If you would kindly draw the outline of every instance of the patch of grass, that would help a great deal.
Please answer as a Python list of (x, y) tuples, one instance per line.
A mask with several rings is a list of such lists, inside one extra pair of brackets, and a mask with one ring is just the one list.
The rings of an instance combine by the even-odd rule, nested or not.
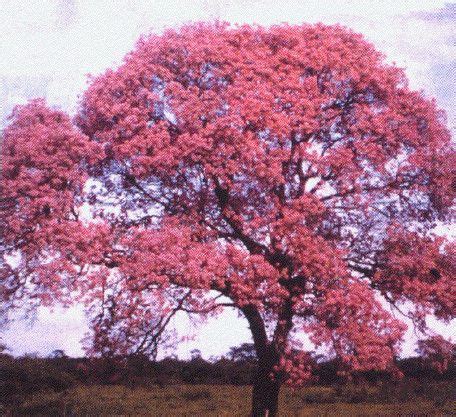
[[(250, 411), (251, 386), (207, 385), (177, 385), (130, 388), (122, 386), (94, 386), (78, 386), (61, 393), (51, 392), (42, 392), (26, 397), (22, 403), (12, 408), (1, 410), (3, 415), (26, 416), (113, 416), (140, 415), (173, 417), (200, 416), (205, 417), (214, 416), (241, 417), (248, 416)], [(427, 392), (420, 393), (428, 398), (419, 397), (413, 387), (405, 389), (399, 385), (393, 385), (390, 392), (381, 387), (348, 385), (340, 387), (311, 386), (294, 391), (288, 388), (282, 389), (280, 399), (280, 416), (287, 417), (326, 416), (437, 416), (456, 415), (456, 401), (451, 395), (451, 384), (444, 384), (437, 387), (428, 387)], [(406, 392), (414, 397), (405, 398)], [(397, 402), (397, 398), (405, 399)]]
[(456, 402), (449, 406), (436, 408), (431, 402), (404, 402), (406, 403), (388, 404), (377, 404), (373, 403), (353, 404), (340, 403), (312, 405), (302, 409), (292, 414), (287, 414), (287, 410), (283, 410), (283, 416), (308, 417), (321, 417), (326, 416), (349, 417), (367, 417), (371, 416), (406, 417), (406, 416), (413, 417), (448, 416), (455, 415), (456, 411)]
[(212, 394), (207, 390), (201, 390), (197, 391), (189, 392), (184, 392), (181, 396), (187, 401), (192, 401), (209, 400), (212, 398)]

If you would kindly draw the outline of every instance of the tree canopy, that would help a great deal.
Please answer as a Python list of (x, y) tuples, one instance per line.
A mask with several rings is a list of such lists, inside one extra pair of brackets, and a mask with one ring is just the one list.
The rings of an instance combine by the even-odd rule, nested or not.
[[(17, 108), (3, 134), (1, 190), (2, 232), (2, 297), (7, 308), (19, 303), (86, 302), (92, 315), (91, 351), (104, 354), (155, 353), (160, 342), (176, 341), (166, 329), (173, 315), (180, 311), (202, 318), (220, 313), (225, 307), (236, 307), (249, 322), (259, 362), (259, 382), (253, 395), (278, 390), (281, 380), (300, 385), (310, 377), (306, 353), (299, 354), (299, 334), (306, 333), (315, 345), (327, 347), (348, 370), (390, 369), (406, 328), (402, 315), (412, 320), (418, 332), (427, 335), (426, 314), (448, 321), (455, 316), (455, 244), (433, 233), (436, 226), (450, 224), (454, 211), (456, 157), (443, 113), (422, 92), (410, 91), (403, 70), (386, 63), (384, 56), (360, 35), (340, 26), (311, 25), (262, 27), (199, 23), (142, 38), (120, 66), (92, 79), (74, 120), (38, 100)], [(262, 407), (274, 413), (274, 403)]]

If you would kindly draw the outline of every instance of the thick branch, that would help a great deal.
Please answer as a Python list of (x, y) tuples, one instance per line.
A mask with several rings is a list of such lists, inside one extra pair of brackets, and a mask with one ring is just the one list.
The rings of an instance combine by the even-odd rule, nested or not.
[(256, 351), (258, 358), (264, 357), (267, 352), (268, 340), (263, 319), (260, 314), (257, 308), (251, 305), (248, 305), (241, 308), (241, 310), (246, 318), (249, 324), (252, 334)]

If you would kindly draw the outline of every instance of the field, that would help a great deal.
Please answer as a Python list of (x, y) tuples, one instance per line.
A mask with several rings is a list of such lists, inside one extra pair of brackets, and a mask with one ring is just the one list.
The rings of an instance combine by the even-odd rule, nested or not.
[[(140, 415), (157, 416), (248, 416), (250, 404), (251, 387), (246, 386), (214, 385), (177, 385), (130, 388), (123, 386), (86, 385), (73, 387), (61, 393), (47, 392), (36, 393), (23, 399), (15, 406), (4, 408), (2, 414), (8, 416), (136, 416)], [(421, 391), (416, 393), (416, 387), (360, 387), (352, 386), (334, 387), (309, 387), (294, 391), (285, 387), (281, 393), (280, 404), (281, 416), (445, 416), (456, 415), (456, 402), (452, 393), (454, 387), (447, 383), (438, 383), (429, 387), (421, 386)]]

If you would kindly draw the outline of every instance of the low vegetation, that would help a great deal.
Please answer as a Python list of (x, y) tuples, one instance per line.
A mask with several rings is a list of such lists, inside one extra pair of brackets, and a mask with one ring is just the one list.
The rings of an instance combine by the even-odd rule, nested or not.
[[(183, 416), (248, 416), (250, 412), (251, 384), (256, 365), (255, 358), (248, 354), (250, 346), (244, 346), (241, 350), (233, 348), (228, 357), (206, 362), (195, 351), (192, 360), (186, 361), (170, 358), (153, 362), (144, 357), (135, 357), (127, 359), (91, 360), (84, 358), (69, 358), (57, 350), (50, 358), (23, 357), (15, 358), (8, 355), (0, 355), (0, 414), (8, 416), (111, 416), (122, 415)], [(456, 395), (455, 362), (453, 361), (444, 373), (436, 372), (423, 358), (410, 358), (399, 361), (397, 365), (405, 375), (401, 380), (395, 380), (383, 373), (366, 373), (355, 375), (349, 380), (337, 376), (337, 364), (330, 361), (320, 362), (311, 384), (307, 387), (295, 390), (284, 388), (280, 396), (280, 416), (398, 416), (429, 416), (454, 415), (456, 411)]]
[[(79, 386), (60, 392), (41, 392), (27, 397), (14, 407), (5, 407), (2, 411), (18, 416), (34, 416), (38, 415), (61, 416), (93, 416), (138, 415), (167, 416), (249, 416), (251, 386), (215, 385), (173, 385), (162, 387), (157, 386), (133, 388), (117, 385), (107, 386), (93, 385), (91, 386)], [(456, 404), (454, 396), (455, 386), (444, 383), (435, 383), (426, 390), (422, 385), (417, 392), (415, 384), (402, 383), (394, 387), (350, 386), (334, 387), (314, 386), (296, 390), (286, 388), (282, 391), (280, 401), (281, 416), (397, 416), (431, 416), (454, 415), (456, 411)]]

